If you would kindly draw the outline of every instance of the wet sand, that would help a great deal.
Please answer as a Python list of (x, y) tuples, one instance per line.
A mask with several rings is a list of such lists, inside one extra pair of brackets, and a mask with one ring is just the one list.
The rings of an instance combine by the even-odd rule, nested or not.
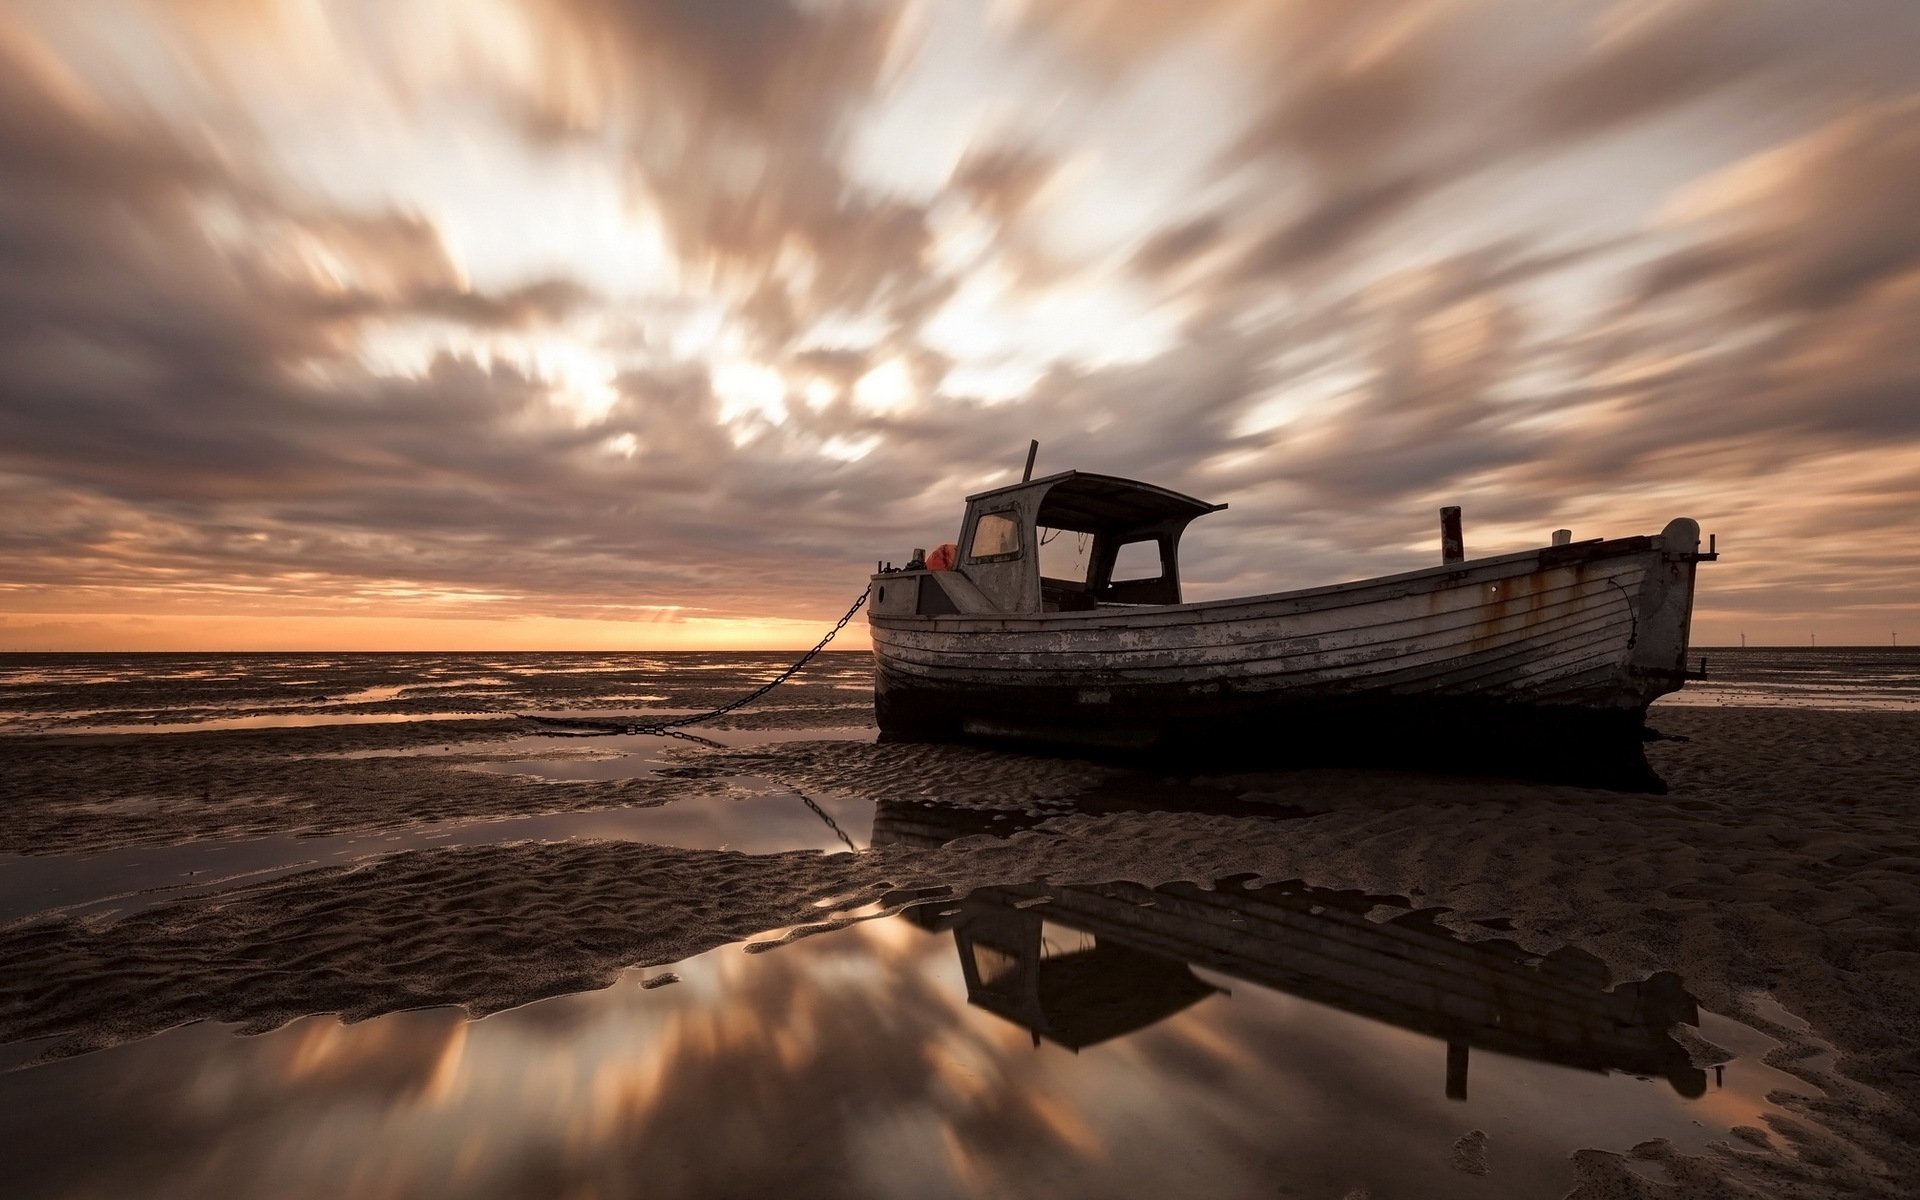
[[(1401, 897), (1468, 938), (1506, 938), (1538, 954), (1570, 945), (1600, 957), (1616, 982), (1676, 970), (1701, 1001), (1781, 1040), (1769, 1061), (1825, 1091), (1825, 1098), (1783, 1097), (1768, 1127), (1690, 1155), (1659, 1144), (1577, 1154), (1578, 1197), (1912, 1195), (1920, 1174), (1920, 831), (1920, 713), (1690, 707), (1656, 709), (1650, 759), (1672, 788), (1660, 797), (1503, 781), (1329, 770), (1179, 777), (987, 749), (798, 740), (730, 748), (693, 746), (643, 779), (559, 782), (468, 769), (527, 726), (508, 720), (114, 736), (8, 738), (0, 851), (38, 855), (266, 834), (320, 834), (449, 819), (671, 803), (722, 803), (742, 776), (874, 803), (886, 823), (918, 832), (859, 853), (741, 853), (598, 839), (417, 849), (161, 903), (121, 919), (40, 916), (0, 927), (0, 961), (28, 966), (0, 975), (0, 1038), (39, 1056), (67, 1055), (210, 1019), (258, 1032), (316, 1012), (356, 1019), (423, 1005), (460, 1004), (477, 1014), (605, 985), (632, 964), (669, 964), (720, 945), (756, 938), (760, 949), (922, 902), (1011, 882), (1208, 881), (1237, 873)], [(765, 726), (847, 716), (826, 697), (805, 716), (761, 714)], [(1666, 1184), (1635, 1170), (1630, 1158), (1664, 1165)], [(553, 754), (581, 754), (585, 745), (556, 741)]]

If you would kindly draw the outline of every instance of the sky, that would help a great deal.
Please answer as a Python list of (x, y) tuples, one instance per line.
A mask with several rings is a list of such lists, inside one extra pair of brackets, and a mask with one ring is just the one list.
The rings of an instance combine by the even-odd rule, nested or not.
[(1041, 473), (1073, 468), (1139, 477), (1232, 507), (1193, 526), (1182, 548), (1189, 600), (1362, 579), (1438, 561), (1437, 507), (1462, 505), (1470, 556), (1700, 519), (1725, 557), (1702, 568), (1693, 638), (1699, 644), (1920, 643), (1920, 13), (1913, 0), (925, 0), (3, 0), (0, 4), (0, 650), (785, 648), (810, 646), (862, 588), (875, 562), (955, 538), (965, 494), (1017, 479), (1031, 437)]

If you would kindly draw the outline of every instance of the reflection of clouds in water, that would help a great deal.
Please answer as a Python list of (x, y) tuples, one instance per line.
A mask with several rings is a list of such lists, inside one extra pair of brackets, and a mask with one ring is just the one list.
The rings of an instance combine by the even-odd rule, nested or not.
[[(699, 1163), (682, 1167), (679, 1182), (690, 1194), (756, 1194), (796, 1180), (858, 1179), (863, 1164), (883, 1154), (889, 1173), (918, 1175), (931, 1184), (946, 1172), (937, 1150), (970, 1145), (969, 1127), (983, 1121), (1044, 1130), (1052, 1127), (1020, 1091), (1009, 1092), (1005, 1058), (965, 1025), (963, 991), (951, 986), (947, 943), (892, 924), (862, 927), (853, 938), (808, 939), (804, 955), (789, 949), (753, 957), (721, 955), (715, 980), (725, 998), (715, 1006), (678, 1008), (603, 1114), (621, 1157), (648, 1173), (679, 1146), (702, 1141), (708, 1148)], [(938, 1139), (894, 1140), (886, 1132), (901, 1125), (939, 1130)], [(956, 1075), (973, 1086), (955, 1087)]]
[(1072, 1053), (968, 1004), (952, 940), (897, 919), (871, 922), (756, 955), (729, 946), (678, 965), (679, 985), (643, 991), (632, 974), (614, 986), (468, 1022), (449, 1009), (406, 1012), (347, 1027), (321, 1016), (257, 1039), (203, 1026), (0, 1079), (0, 1104), (21, 1114), (19, 1178), (34, 1195), (136, 1190), (149, 1195), (529, 1194), (958, 1196), (1033, 1193), (1087, 1200), (1123, 1193), (1270, 1196), (1276, 1177), (1308, 1191), (1368, 1186), (1387, 1194), (1447, 1195), (1439, 1171), (1449, 1146), (1470, 1126), (1491, 1130), (1494, 1172), (1513, 1194), (1546, 1194), (1570, 1181), (1566, 1154), (1579, 1145), (1623, 1149), (1651, 1135), (1702, 1143), (1732, 1123), (1755, 1123), (1764, 1092), (1785, 1078), (1739, 1059), (1709, 1104), (1683, 1105), (1661, 1084), (1479, 1054), (1469, 1103), (1444, 1098), (1445, 1046), (1437, 1040), (1220, 976), (1223, 993), (1137, 1032)]
[[(477, 1195), (497, 1194), (499, 1180), (533, 1181), (554, 1195), (609, 1179), (643, 1181), (648, 1195), (770, 1194), (806, 1180), (813, 1193), (864, 1191), (883, 1177), (914, 1180), (913, 1194), (938, 1195), (956, 1168), (989, 1177), (1010, 1156), (1052, 1156), (1088, 1146), (1089, 1132), (1073, 1111), (1033, 1089), (1036, 1058), (1019, 1030), (969, 1014), (951, 964), (951, 944), (896, 922), (883, 922), (751, 958), (730, 948), (680, 966), (683, 984), (644, 992), (629, 983), (472, 1023), (446, 1010), (406, 1013), (348, 1027), (321, 1016), (264, 1038), (229, 1040), (220, 1030), (191, 1030), (193, 1044), (141, 1043), (116, 1056), (139, 1071), (100, 1117), (104, 1128), (156, 1128), (145, 1154), (87, 1164), (93, 1182), (144, 1179), (168, 1195), (163, 1164), (201, 1160), (192, 1185), (234, 1194), (256, 1190), (299, 1160), (301, 1171), (274, 1184), (283, 1195), (330, 1194), (345, 1179), (361, 1194), (417, 1191), (448, 1174)], [(56, 1071), (115, 1065), (111, 1055), (58, 1064)], [(358, 1112), (378, 1119), (375, 1138)]]
[(453, 1094), (469, 1025), (457, 1011), (436, 1011), (396, 1023), (368, 1022), (363, 1026), (346, 1026), (331, 1018), (319, 1018), (300, 1027), (275, 1076), (258, 1077), (261, 1101), (282, 1089), (328, 1096), (336, 1100), (345, 1094), (365, 1094), (391, 1104), (398, 1102), (439, 1103)]

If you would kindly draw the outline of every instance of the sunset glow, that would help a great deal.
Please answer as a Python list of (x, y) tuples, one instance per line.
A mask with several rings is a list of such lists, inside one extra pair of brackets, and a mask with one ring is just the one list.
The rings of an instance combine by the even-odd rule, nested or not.
[(1434, 509), (1462, 504), (1473, 553), (1655, 530), (1684, 514), (1718, 535), (1723, 561), (1702, 570), (1696, 643), (1920, 643), (1920, 12), (1909, 0), (1856, 0), (1839, 21), (1821, 4), (1698, 0), (1463, 3), (733, 0), (15, 0), (0, 19), (0, 650), (781, 648), (810, 646), (859, 591), (874, 563), (955, 537), (963, 495), (1017, 477), (1028, 438), (1042, 441), (1040, 468), (1124, 473), (1232, 504), (1186, 541), (1188, 598), (1206, 599), (1362, 578), (1437, 561)]

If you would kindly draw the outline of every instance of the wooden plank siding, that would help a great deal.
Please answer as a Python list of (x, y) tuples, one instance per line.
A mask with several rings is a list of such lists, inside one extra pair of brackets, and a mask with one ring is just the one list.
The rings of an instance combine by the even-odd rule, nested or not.
[(1659, 534), (1550, 547), (1357, 582), (1244, 598), (1159, 606), (1102, 605), (1090, 611), (928, 612), (912, 598), (935, 579), (926, 571), (877, 574), (889, 595), (868, 614), (876, 664), (875, 709), (884, 736), (941, 740), (957, 737), (1013, 738), (1114, 749), (1238, 749), (1281, 757), (1469, 766), (1477, 748), (1492, 751), (1487, 767), (1573, 778), (1581, 761), (1595, 765), (1594, 785), (1658, 789), (1638, 747), (1647, 704), (1683, 685), (1699, 538), (1698, 525), (1682, 517)]
[(1610, 663), (1623, 665), (1638, 625), (1632, 599), (1641, 587), (1647, 566), (1632, 558), (1594, 566), (1527, 572), (1465, 572), (1466, 578), (1421, 592), (1379, 587), (1323, 594), (1305, 601), (1282, 596), (1197, 614), (1186, 623), (1167, 623), (1165, 611), (1128, 614), (1136, 620), (1057, 622), (1052, 627), (979, 629), (976, 618), (873, 619), (872, 634), (877, 657), (886, 669), (911, 678), (1013, 687), (1060, 685), (1095, 686), (1132, 683), (1200, 683), (1229, 679), (1254, 688), (1370, 688), (1441, 692), (1534, 686)]

